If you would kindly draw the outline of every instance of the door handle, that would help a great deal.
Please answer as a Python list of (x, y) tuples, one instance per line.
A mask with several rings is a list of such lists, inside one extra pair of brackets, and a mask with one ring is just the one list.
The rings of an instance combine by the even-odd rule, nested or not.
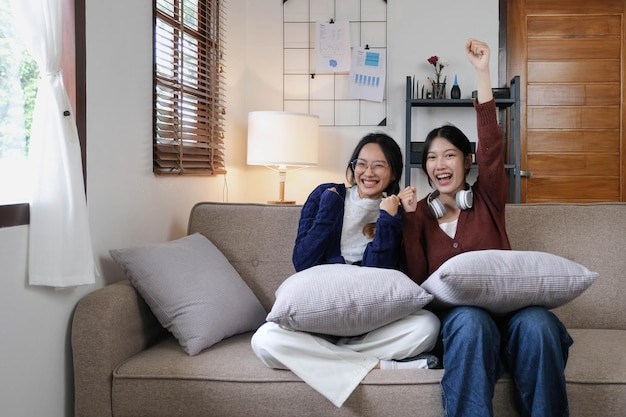
[(533, 172), (532, 171), (528, 171), (520, 170), (519, 173), (520, 177), (529, 177), (533, 176)]

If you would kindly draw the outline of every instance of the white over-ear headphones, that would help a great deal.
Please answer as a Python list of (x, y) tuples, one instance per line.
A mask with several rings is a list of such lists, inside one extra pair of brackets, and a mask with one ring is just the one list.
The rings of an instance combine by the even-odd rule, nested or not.
[[(444, 204), (438, 199), (439, 192), (437, 189), (428, 195), (427, 202), (434, 216), (438, 219), (442, 217), (446, 214), (446, 210)], [(457, 206), (462, 210), (470, 209), (473, 205), (473, 193), (470, 185), (466, 185), (468, 189), (466, 190), (461, 190), (457, 192), (455, 197)]]

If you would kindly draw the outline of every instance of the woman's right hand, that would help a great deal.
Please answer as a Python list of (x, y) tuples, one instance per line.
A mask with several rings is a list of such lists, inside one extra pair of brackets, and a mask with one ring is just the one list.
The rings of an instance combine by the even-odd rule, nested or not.
[(408, 186), (398, 194), (403, 208), (405, 212), (414, 212), (417, 207), (417, 200), (416, 187)]

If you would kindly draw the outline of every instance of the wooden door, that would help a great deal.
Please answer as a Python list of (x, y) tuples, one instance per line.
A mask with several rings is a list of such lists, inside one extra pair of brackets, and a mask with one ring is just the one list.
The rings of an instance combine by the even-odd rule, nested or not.
[(507, 0), (507, 76), (521, 75), (521, 170), (532, 175), (523, 177), (521, 190), (522, 202), (580, 202), (625, 201), (626, 145), (622, 124), (625, 114), (621, 103), (624, 75), (622, 68), (624, 45), (624, 12), (626, 0), (606, 0), (595, 2), (580, 0)]

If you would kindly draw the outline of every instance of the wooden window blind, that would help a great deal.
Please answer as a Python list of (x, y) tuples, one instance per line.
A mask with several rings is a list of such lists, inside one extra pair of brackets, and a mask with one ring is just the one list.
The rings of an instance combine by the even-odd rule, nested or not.
[(224, 162), (224, 120), (225, 114), (223, 84), (224, 24), (224, 0), (154, 0), (154, 110), (153, 173), (160, 175), (217, 175), (226, 173)]

